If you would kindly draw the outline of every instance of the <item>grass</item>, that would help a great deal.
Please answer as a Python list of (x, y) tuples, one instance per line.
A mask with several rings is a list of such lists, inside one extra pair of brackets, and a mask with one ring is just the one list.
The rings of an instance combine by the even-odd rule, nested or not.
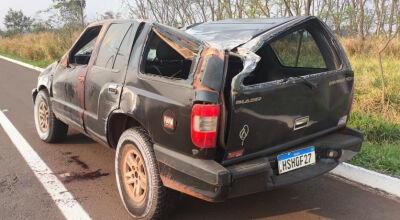
[[(353, 54), (357, 48), (357, 42), (352, 42), (353, 51), (347, 54), (353, 55), (349, 57), (352, 67), (355, 73), (355, 93), (352, 113), (349, 122), (349, 126), (356, 128), (365, 132), (365, 141), (361, 151), (356, 157), (349, 161), (352, 164), (360, 166), (393, 176), (400, 177), (400, 77), (398, 71), (400, 68), (400, 45), (398, 39), (392, 46), (383, 60), (383, 67), (387, 92), (386, 105), (381, 105), (381, 82), (377, 57), (376, 53), (372, 52), (369, 54), (359, 51)], [(344, 46), (347, 52), (346, 44), (351, 44), (345, 40)]]
[(56, 32), (58, 33), (48, 32), (42, 32), (40, 33), (33, 33), (21, 35), (17, 35), (10, 38), (6, 38), (0, 37), (0, 51), (2, 52), (19, 56), (28, 60), (32, 60), (47, 63), (51, 63), (59, 59), (71, 46), (79, 34), (80, 33)]
[(363, 167), (372, 170), (379, 171), (377, 172), (388, 174), (392, 176), (400, 178), (400, 142), (394, 143), (385, 143), (387, 142), (379, 143), (373, 143), (366, 141), (363, 145), (361, 150), (359, 154), (348, 162), (352, 163), (351, 164)]
[(367, 114), (362, 114), (358, 112), (353, 112), (350, 117), (348, 126), (361, 130), (365, 132), (365, 139), (372, 143), (391, 143), (400, 142), (400, 126), (392, 122), (383, 120), (382, 118), (376, 116), (372, 116)]
[(400, 125), (392, 122), (383, 120), (381, 117), (366, 114), (362, 114), (356, 111), (351, 114), (348, 126), (361, 130), (365, 132), (365, 140), (359, 154), (351, 160), (349, 162), (354, 165), (361, 166), (365, 168), (388, 174), (395, 177), (400, 177)]
[(0, 55), (16, 60), (39, 67), (43, 68), (47, 67), (50, 63), (51, 62), (41, 61), (37, 61), (31, 60), (21, 57), (17, 55), (7, 53), (0, 51)]
[(383, 120), (390, 121), (396, 124), (400, 125), (400, 75), (397, 73), (400, 68), (400, 59), (388, 57), (383, 60), (383, 66), (385, 78), (387, 96), (385, 105), (381, 105), (381, 93), (382, 89), (378, 62), (375, 55), (371, 53), (371, 56), (363, 55), (365, 56), (350, 57), (350, 61), (355, 74), (355, 94), (353, 108), (356, 111), (362, 114), (366, 114), (382, 118)]

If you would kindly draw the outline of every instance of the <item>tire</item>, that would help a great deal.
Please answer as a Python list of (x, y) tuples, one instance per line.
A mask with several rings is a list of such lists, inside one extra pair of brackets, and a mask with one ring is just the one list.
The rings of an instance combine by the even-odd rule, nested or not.
[[(156, 159), (151, 143), (146, 131), (138, 127), (126, 130), (121, 136), (117, 145), (115, 164), (117, 185), (123, 203), (126, 209), (134, 219), (158, 219), (166, 217), (173, 208), (173, 204), (179, 195), (179, 193), (165, 187), (160, 178)], [(131, 167), (128, 158), (132, 158), (136, 163), (136, 168)], [(147, 189), (143, 189), (142, 185), (146, 185)], [(127, 171), (131, 177), (127, 177)], [(135, 170), (138, 174), (136, 176)], [(139, 186), (141, 189), (137, 190)]]
[[(35, 101), (34, 110), (34, 114), (35, 126), (38, 134), (41, 139), (45, 142), (49, 143), (53, 143), (61, 141), (66, 137), (68, 130), (68, 125), (57, 119), (54, 114), (52, 108), (49, 96), (46, 90), (41, 90), (37, 95)], [(43, 118), (47, 118), (44, 121)]]

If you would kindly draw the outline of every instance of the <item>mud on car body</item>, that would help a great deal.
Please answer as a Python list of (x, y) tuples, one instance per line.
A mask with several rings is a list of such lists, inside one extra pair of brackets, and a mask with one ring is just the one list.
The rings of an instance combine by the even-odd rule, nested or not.
[(346, 127), (353, 97), (354, 85), (354, 75), (343, 49), (325, 24), (315, 17), (294, 17), (279, 19), (243, 19), (201, 23), (178, 29), (151, 22), (132, 20), (109, 20), (89, 25), (64, 57), (40, 74), (37, 87), (33, 91), (36, 125), (39, 136), (46, 142), (61, 141), (70, 126), (103, 144), (116, 149), (116, 177), (123, 204), (132, 216), (138, 218), (155, 218), (164, 215), (170, 207), (177, 191), (209, 201), (223, 201), (229, 198), (267, 190), (308, 179), (325, 173), (358, 153), (363, 140), (363, 134), (359, 131)]

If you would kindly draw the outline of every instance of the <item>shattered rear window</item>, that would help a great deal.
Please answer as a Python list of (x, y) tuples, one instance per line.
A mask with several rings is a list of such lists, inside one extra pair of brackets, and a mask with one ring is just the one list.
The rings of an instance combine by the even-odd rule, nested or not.
[(180, 79), (187, 79), (189, 75), (192, 63), (192, 59), (195, 53), (181, 46), (176, 42), (168, 39), (155, 29), (153, 29), (149, 36), (150, 36), (145, 50), (143, 56), (144, 63), (142, 71), (146, 74), (155, 75), (169, 78)]

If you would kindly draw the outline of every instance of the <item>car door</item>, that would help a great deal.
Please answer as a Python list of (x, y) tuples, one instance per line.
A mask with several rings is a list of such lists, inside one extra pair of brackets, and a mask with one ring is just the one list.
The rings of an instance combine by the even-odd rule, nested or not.
[(90, 61), (102, 26), (93, 26), (87, 28), (82, 34), (69, 52), (64, 56), (62, 60), (57, 66), (53, 76), (52, 101), (53, 108), (57, 116), (76, 128), (83, 129), (84, 92), (84, 82), (88, 67)]
[(106, 123), (110, 112), (115, 109), (118, 108), (121, 90), (124, 82), (126, 69), (131, 50), (132, 45), (134, 41), (134, 36), (139, 25), (139, 22), (127, 22), (125, 23), (114, 23), (110, 24), (101, 43), (98, 55), (94, 64), (88, 72), (85, 82), (85, 103), (84, 122), (86, 131), (90, 134), (98, 138), (105, 143), (107, 143), (106, 134)]

